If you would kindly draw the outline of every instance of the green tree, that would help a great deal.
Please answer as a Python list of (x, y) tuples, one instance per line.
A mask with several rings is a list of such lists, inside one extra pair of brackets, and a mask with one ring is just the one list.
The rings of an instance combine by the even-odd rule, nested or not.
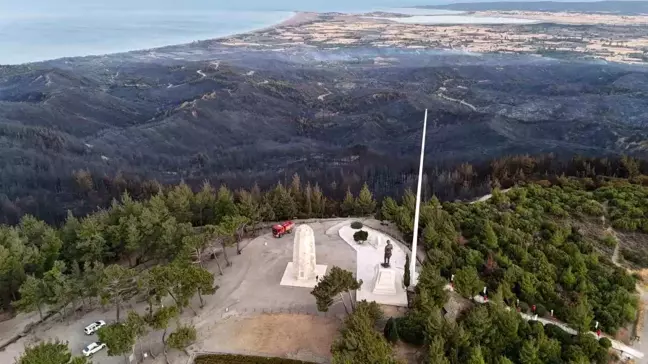
[(167, 342), (168, 346), (174, 349), (180, 350), (184, 350), (188, 346), (195, 342), (197, 336), (195, 327), (191, 325), (185, 326), (180, 326), (173, 332), (169, 336)]
[(126, 301), (134, 296), (138, 293), (138, 287), (136, 279), (136, 272), (131, 269), (126, 268), (120, 265), (114, 264), (105, 268), (100, 282), (99, 293), (102, 300), (105, 304), (112, 304), (116, 310), (116, 320), (119, 321), (122, 304)]
[(169, 326), (170, 320), (178, 316), (178, 310), (176, 306), (168, 306), (159, 308), (156, 312), (151, 315), (148, 320), (151, 327), (156, 330), (163, 330), (162, 338), (161, 338), (163, 346), (163, 352), (166, 359), (167, 356), (167, 350), (166, 352), (167, 342), (166, 337), (168, 328)]
[(409, 287), (411, 282), (409, 281), (411, 280), (410, 273), (410, 258), (409, 254), (406, 254), (406, 257), (404, 269), (404, 275), (403, 282), (405, 287)]
[(367, 183), (364, 183), (360, 191), (356, 202), (356, 206), (360, 215), (365, 216), (370, 215), (374, 213), (376, 209), (376, 202), (373, 197), (373, 196), (368, 187)]
[(109, 356), (117, 356), (122, 355), (127, 359), (129, 354), (133, 352), (133, 348), (135, 344), (136, 338), (135, 333), (131, 326), (126, 324), (117, 322), (108, 325), (98, 330), (97, 334), (100, 341), (106, 344)]
[(485, 223), (484, 228), (483, 235), (484, 233), (484, 240), (487, 247), (491, 249), (497, 249), (498, 247), (498, 239), (493, 229), (491, 222), (487, 220)]
[(192, 220), (194, 226), (203, 226), (209, 223), (214, 223), (216, 219), (216, 192), (208, 181), (204, 181), (201, 189), (194, 197), (192, 207)]
[(358, 207), (355, 199), (349, 188), (348, 188), (344, 199), (340, 207), (340, 209), (342, 216), (351, 216), (356, 214), (356, 211), (358, 211)]
[(346, 318), (344, 327), (341, 330), (341, 334), (334, 342), (331, 349), (333, 355), (332, 364), (366, 363), (387, 364), (396, 364), (396, 360), (393, 357), (392, 349), (383, 336), (374, 329), (376, 317), (374, 311), (379, 310), (377, 307), (371, 308), (371, 304), (364, 301), (358, 304), (357, 310)]
[(67, 343), (57, 340), (51, 341), (42, 342), (38, 344), (26, 347), (24, 352), (21, 357), (16, 360), (16, 364), (89, 364), (85, 358), (73, 358), (68, 347)]
[(262, 216), (261, 206), (251, 193), (241, 188), (237, 193), (238, 197), (238, 210), (240, 214), (248, 219), (250, 226), (254, 229), (261, 220)]
[(501, 356), (497, 359), (496, 364), (513, 364), (513, 361), (512, 361), (508, 358), (504, 356)]
[(572, 325), (579, 333), (583, 333), (589, 331), (591, 323), (593, 319), (593, 315), (591, 307), (586, 297), (584, 297), (578, 301), (578, 302), (569, 312), (568, 323)]
[(460, 269), (456, 272), (454, 281), (457, 290), (463, 297), (471, 298), (477, 294), (483, 286), (483, 283), (480, 279), (476, 269), (472, 266), (468, 266)]
[(311, 293), (316, 299), (318, 310), (325, 313), (333, 303), (334, 297), (339, 295), (348, 315), (350, 313), (349, 309), (344, 299), (343, 293), (346, 292), (351, 302), (352, 308), (354, 307), (351, 291), (360, 289), (363, 280), (357, 280), (353, 277), (353, 273), (340, 268), (334, 265), (329, 271), (317, 284)]
[(396, 325), (395, 320), (391, 316), (386, 323), (385, 327), (384, 328), (384, 335), (388, 342), (392, 343), (392, 344), (396, 343), (399, 339), (398, 331)]
[(445, 341), (441, 335), (435, 335), (429, 344), (428, 353), (428, 364), (451, 364), (445, 354)]
[(294, 218), (297, 214), (297, 205), (292, 195), (286, 189), (281, 183), (278, 183), (275, 188), (271, 193), (270, 204), (276, 218), (282, 220), (290, 219)]
[(534, 341), (530, 340), (525, 340), (522, 344), (519, 355), (520, 355), (520, 363), (525, 364), (541, 364), (542, 362), (539, 357), (538, 347), (536, 346)]
[(80, 254), (80, 261), (103, 261), (104, 257), (104, 252), (106, 248), (106, 241), (103, 235), (105, 228), (100, 220), (98, 215), (90, 215), (82, 220), (77, 232), (76, 249)]
[(41, 320), (43, 320), (43, 309), (48, 300), (47, 289), (43, 281), (32, 276), (27, 276), (26, 280), (21, 286), (19, 290), (20, 295), (20, 299), (12, 304), (20, 311), (25, 312), (30, 312), (34, 310), (38, 310)]
[(166, 203), (170, 213), (179, 222), (192, 222), (192, 203), (194, 200), (194, 193), (188, 185), (182, 181), (181, 183), (173, 187), (166, 195)]
[(479, 345), (478, 345), (471, 350), (469, 358), (467, 362), (469, 364), (485, 364), (485, 362), (484, 358), (482, 354), (481, 346)]
[(384, 220), (395, 221), (398, 213), (399, 207), (395, 200), (390, 197), (386, 197), (383, 201), (381, 209), (381, 214)]
[(148, 324), (145, 317), (141, 316), (135, 311), (129, 311), (125, 325), (127, 325), (133, 334), (135, 342), (140, 341), (140, 353), (144, 353), (141, 344), (141, 339), (147, 334), (148, 330)]
[(231, 191), (225, 185), (221, 185), (217, 193), (216, 201), (215, 206), (215, 220), (208, 223), (220, 223), (225, 217), (230, 216), (238, 214), (236, 205), (234, 201), (234, 197)]
[(319, 185), (316, 183), (313, 189), (312, 200), (312, 206), (314, 217), (323, 217), (326, 210), (326, 199), (323, 195), (322, 191)]
[(237, 250), (240, 254), (240, 249), (239, 244), (241, 239), (242, 231), (249, 222), (248, 218), (238, 215), (228, 216), (223, 218), (221, 222), (216, 228), (216, 232), (220, 238), (224, 256), (227, 266), (231, 266), (227, 253), (227, 248), (235, 245), (237, 246)]

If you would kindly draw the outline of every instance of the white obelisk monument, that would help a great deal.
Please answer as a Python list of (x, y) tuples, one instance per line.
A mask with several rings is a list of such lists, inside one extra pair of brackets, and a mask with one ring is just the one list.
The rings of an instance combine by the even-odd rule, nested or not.
[(301, 224), (295, 230), (295, 236), (293, 246), (293, 261), (288, 263), (280, 284), (286, 286), (292, 286), (312, 288), (317, 284), (317, 279), (321, 278), (326, 274), (327, 265), (316, 265), (316, 253), (315, 248), (314, 233), (312, 228), (305, 224)]
[(427, 117), (428, 111), (426, 108), (424, 118), (422, 138), (418, 180), (417, 185), (417, 189), (414, 222), (413, 239), (411, 248), (410, 267), (410, 279), (411, 277), (410, 287), (414, 287), (416, 285), (418, 277), (416, 273), (417, 242), (419, 233), (419, 223), (420, 211), (422, 183), (424, 160), (427, 123)]

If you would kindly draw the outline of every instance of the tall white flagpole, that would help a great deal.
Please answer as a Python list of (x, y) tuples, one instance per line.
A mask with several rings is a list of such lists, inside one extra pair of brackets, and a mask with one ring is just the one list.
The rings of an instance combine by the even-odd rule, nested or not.
[(421, 198), (422, 182), (424, 160), (425, 144), (427, 124), (427, 117), (428, 111), (426, 108), (425, 113), (422, 137), (420, 161), (417, 188), (415, 211), (413, 231), (413, 237), (411, 249), (410, 266), (410, 275), (413, 285), (415, 285), (417, 281), (417, 277), (415, 267), (416, 267), (417, 247), (418, 236)]

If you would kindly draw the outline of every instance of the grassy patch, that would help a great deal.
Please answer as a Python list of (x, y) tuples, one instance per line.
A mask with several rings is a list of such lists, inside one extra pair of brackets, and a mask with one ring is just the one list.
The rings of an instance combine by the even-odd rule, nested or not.
[(297, 360), (272, 357), (249, 356), (226, 354), (214, 354), (212, 355), (204, 355), (197, 358), (196, 357), (195, 364), (314, 364), (314, 363)]

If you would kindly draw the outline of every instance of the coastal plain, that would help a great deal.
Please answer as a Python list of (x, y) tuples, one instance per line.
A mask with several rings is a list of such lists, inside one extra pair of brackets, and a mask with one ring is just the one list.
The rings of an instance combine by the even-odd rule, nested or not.
[[(399, 13), (377, 12), (358, 14), (328, 13), (324, 14), (300, 13), (291, 20), (271, 29), (225, 38), (221, 43), (228, 46), (275, 47), (312, 46), (322, 48), (358, 46), (363, 47), (392, 47), (414, 49), (445, 49), (479, 53), (529, 54), (563, 58), (597, 59), (615, 62), (642, 64), (648, 61), (648, 16), (629, 15), (526, 11), (478, 11), (450, 17), (459, 23), (454, 24), (444, 15), (417, 16), (411, 17)], [(503, 24), (481, 24), (482, 20), (492, 21), (499, 20)], [(507, 23), (507, 20), (526, 20), (526, 23)]]

